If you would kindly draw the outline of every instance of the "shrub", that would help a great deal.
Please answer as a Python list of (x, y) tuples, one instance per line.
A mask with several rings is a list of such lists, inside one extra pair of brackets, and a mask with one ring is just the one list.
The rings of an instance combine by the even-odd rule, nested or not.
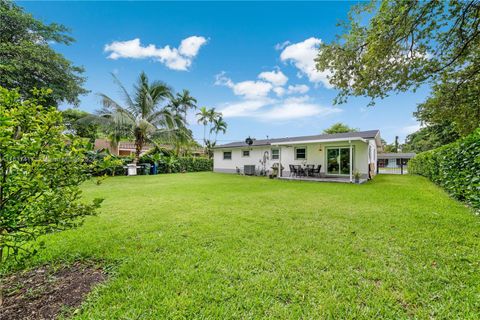
[(466, 202), (476, 209), (480, 209), (480, 127), (472, 134), (455, 142), (436, 149), (421, 153), (409, 161), (408, 165), (408, 169), (410, 173), (421, 175), (428, 178), (435, 183), (441, 186), (450, 194), (455, 198)]
[(164, 155), (156, 156), (153, 154), (149, 154), (141, 157), (140, 163), (148, 163), (152, 164), (157, 163), (158, 167), (158, 173), (166, 173), (187, 172), (213, 171), (213, 160), (211, 159), (200, 157), (177, 157), (173, 155), (167, 156)]

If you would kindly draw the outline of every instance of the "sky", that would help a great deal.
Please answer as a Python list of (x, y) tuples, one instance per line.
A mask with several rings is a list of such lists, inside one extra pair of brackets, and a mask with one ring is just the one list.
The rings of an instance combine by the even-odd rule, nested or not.
[[(318, 134), (334, 123), (341, 122), (360, 130), (380, 129), (382, 138), (392, 143), (397, 134), (401, 140), (420, 127), (413, 115), (417, 104), (423, 101), (428, 93), (426, 89), (391, 96), (383, 100), (378, 100), (374, 107), (367, 107), (368, 98), (351, 98), (346, 104), (334, 105), (333, 100), (338, 92), (328, 84), (327, 74), (315, 71), (313, 59), (320, 43), (332, 41), (341, 30), (336, 24), (347, 17), (351, 2), (132, 2), (16, 2), (36, 18), (48, 23), (54, 22), (63, 24), (69, 28), (76, 41), (69, 46), (52, 43), (52, 47), (74, 63), (85, 68), (86, 87), (91, 93), (81, 97), (79, 108), (91, 112), (100, 109), (101, 103), (97, 93), (103, 93), (121, 101), (119, 90), (113, 80), (112, 73), (128, 88), (132, 88), (141, 71), (145, 71), (150, 80), (163, 80), (177, 92), (187, 88), (198, 101), (198, 106), (214, 107), (223, 114), (228, 124), (227, 134), (218, 136), (218, 144), (241, 140), (249, 136), (257, 139)], [(203, 140), (203, 127), (197, 124), (193, 110), (187, 119), (197, 141)]]

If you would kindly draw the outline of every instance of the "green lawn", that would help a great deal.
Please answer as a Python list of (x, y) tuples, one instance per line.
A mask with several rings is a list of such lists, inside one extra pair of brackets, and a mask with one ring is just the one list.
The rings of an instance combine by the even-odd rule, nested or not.
[(424, 178), (412, 176), (379, 176), (372, 182), (362, 185), (269, 180), (265, 178), (209, 173), (194, 173), (150, 176), (108, 178), (100, 187), (91, 182), (85, 186), (86, 197), (105, 197), (100, 215), (91, 218), (79, 229), (46, 237), (47, 249), (39, 254), (30, 264), (85, 258), (101, 259), (113, 265), (115, 271), (109, 282), (95, 290), (76, 317), (80, 319), (249, 318), (423, 318), (477, 318), (480, 313), (480, 220), (470, 211)]

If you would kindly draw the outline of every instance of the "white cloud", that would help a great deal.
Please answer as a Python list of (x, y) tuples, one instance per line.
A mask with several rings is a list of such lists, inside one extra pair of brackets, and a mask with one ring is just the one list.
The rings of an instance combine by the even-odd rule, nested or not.
[(286, 84), (288, 80), (288, 77), (283, 74), (283, 72), (279, 70), (274, 71), (264, 72), (263, 72), (258, 75), (258, 78), (266, 81), (271, 83), (275, 86), (282, 86)]
[(222, 108), (221, 108), (220, 112), (222, 113), (224, 117), (228, 118), (229, 117), (248, 117), (253, 115), (258, 110), (272, 103), (273, 100), (266, 98), (262, 99), (258, 99), (246, 100), (234, 103), (228, 104)]
[(191, 66), (193, 59), (198, 53), (200, 49), (207, 41), (204, 37), (192, 36), (182, 40), (179, 49), (167, 45), (162, 48), (157, 48), (153, 43), (143, 47), (139, 38), (125, 41), (115, 41), (104, 46), (104, 51), (110, 53), (108, 56), (109, 59), (129, 58), (138, 59), (152, 58), (157, 60), (164, 64), (170, 69), (186, 71)]
[(291, 43), (291, 42), (287, 40), (287, 41), (282, 42), (284, 43), (278, 43), (274, 46), (275, 50), (279, 51), (280, 50), (284, 49), (285, 47)]
[(302, 42), (291, 44), (285, 47), (281, 53), (280, 57), (283, 62), (291, 62), (298, 70), (299, 68), (300, 75), (306, 75), (311, 82), (316, 83), (322, 83), (325, 87), (329, 88), (333, 87), (328, 83), (328, 77), (331, 73), (327, 71), (323, 72), (317, 71), (314, 60), (318, 53), (318, 46), (322, 43), (321, 39), (311, 37)]
[(406, 126), (402, 128), (401, 129), (401, 133), (405, 135), (408, 135), (417, 131), (423, 127), (418, 123), (417, 124)]
[(282, 100), (277, 100), (265, 98), (263, 99), (250, 99), (239, 102), (228, 104), (221, 107), (220, 110), (226, 118), (233, 117), (246, 117), (253, 118), (264, 121), (283, 121), (296, 119), (315, 116), (321, 117), (337, 113), (342, 111), (341, 109), (332, 107), (325, 107), (315, 103), (311, 102), (311, 98), (307, 96), (303, 96), (301, 97), (293, 97)]
[(297, 93), (299, 94), (303, 94), (309, 91), (310, 88), (307, 85), (301, 84), (297, 85), (289, 85), (288, 88), (288, 92), (289, 94), (293, 94)]
[(224, 72), (216, 75), (216, 79), (215, 84), (224, 86), (228, 87), (232, 89), (234, 94), (240, 96), (251, 99), (261, 97), (266, 97), (273, 88), (272, 84), (268, 82), (260, 81), (254, 81), (250, 80), (234, 83), (230, 78), (226, 77)]
[(199, 49), (208, 41), (203, 37), (199, 36), (192, 36), (182, 40), (179, 49), (180, 54), (181, 54), (187, 57), (195, 57), (198, 53)]
[(280, 97), (284, 95), (286, 93), (286, 89), (282, 87), (276, 87), (272, 89), (276, 94), (276, 95)]

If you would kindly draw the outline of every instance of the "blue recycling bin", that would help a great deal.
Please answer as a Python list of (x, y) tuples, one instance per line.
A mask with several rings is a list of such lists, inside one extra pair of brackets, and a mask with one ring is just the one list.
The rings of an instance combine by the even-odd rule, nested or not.
[(155, 162), (151, 168), (151, 174), (155, 175), (158, 174), (158, 164), (156, 163)]

